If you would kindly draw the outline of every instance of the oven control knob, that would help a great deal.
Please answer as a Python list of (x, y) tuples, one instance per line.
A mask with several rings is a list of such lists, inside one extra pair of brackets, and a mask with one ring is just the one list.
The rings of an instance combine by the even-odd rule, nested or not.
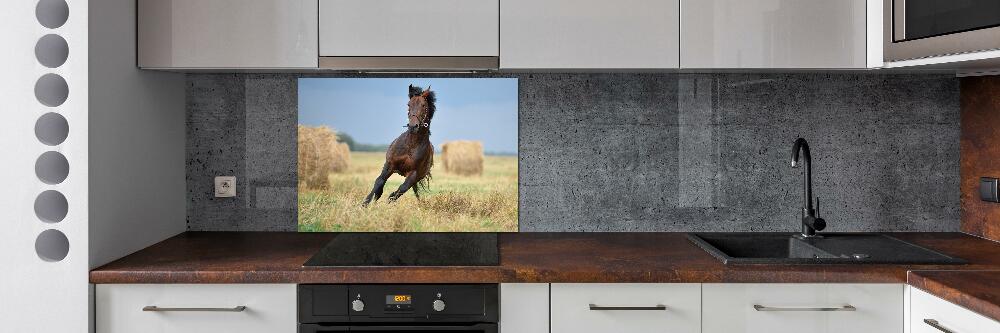
[(434, 300), (432, 306), (435, 311), (439, 312), (444, 310), (446, 306), (444, 301), (439, 299), (438, 300)]
[(352, 301), (351, 306), (354, 311), (359, 312), (364, 310), (365, 305), (363, 301), (359, 299)]

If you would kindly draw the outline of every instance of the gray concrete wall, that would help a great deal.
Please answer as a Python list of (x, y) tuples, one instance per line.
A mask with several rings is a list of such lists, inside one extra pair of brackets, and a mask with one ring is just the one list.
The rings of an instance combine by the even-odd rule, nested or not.
[[(811, 74), (535, 74), (505, 75), (519, 78), (520, 166), (520, 231), (797, 231), (801, 196), (801, 170), (790, 168), (791, 143), (799, 136), (807, 138), (812, 147), (815, 194), (821, 198), (821, 214), (830, 223), (829, 231), (956, 231), (959, 227), (959, 80), (947, 75)], [(296, 75), (189, 75), (187, 77), (187, 146), (188, 226), (190, 230), (296, 230), (295, 132), (297, 100)], [(237, 175), (239, 196), (233, 200), (212, 198), (212, 176)]]

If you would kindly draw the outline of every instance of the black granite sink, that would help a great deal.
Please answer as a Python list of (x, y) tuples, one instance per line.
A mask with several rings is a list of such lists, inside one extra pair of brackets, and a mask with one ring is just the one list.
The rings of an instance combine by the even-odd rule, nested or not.
[(791, 233), (690, 233), (687, 237), (697, 245), (727, 265), (732, 264), (965, 264), (966, 261), (882, 234), (868, 233), (830, 233), (818, 238), (800, 238)]

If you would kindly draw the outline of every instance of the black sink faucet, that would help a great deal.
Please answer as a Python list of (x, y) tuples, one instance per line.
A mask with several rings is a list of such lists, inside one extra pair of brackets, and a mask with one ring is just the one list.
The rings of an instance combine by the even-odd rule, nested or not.
[(811, 156), (808, 144), (804, 138), (798, 138), (793, 145), (792, 157), (791, 164), (793, 168), (798, 168), (800, 164), (799, 162), (800, 150), (802, 153), (804, 167), (803, 178), (803, 191), (802, 224), (802, 228), (801, 237), (817, 237), (816, 232), (825, 229), (826, 225), (825, 220), (817, 216), (817, 212), (813, 207), (812, 200), (813, 196), (812, 191)]

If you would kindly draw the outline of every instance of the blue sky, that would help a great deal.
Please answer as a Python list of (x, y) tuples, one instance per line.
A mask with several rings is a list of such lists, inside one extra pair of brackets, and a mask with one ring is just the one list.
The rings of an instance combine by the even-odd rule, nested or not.
[(430, 84), (437, 97), (437, 109), (431, 125), (431, 140), (438, 151), (443, 142), (455, 140), (481, 140), (487, 153), (517, 154), (518, 122), (517, 78), (301, 78), (298, 83), (299, 95), (299, 124), (311, 126), (325, 125), (351, 136), (359, 143), (378, 144), (388, 144), (404, 131), (403, 127), (407, 122), (408, 84), (425, 88)]

